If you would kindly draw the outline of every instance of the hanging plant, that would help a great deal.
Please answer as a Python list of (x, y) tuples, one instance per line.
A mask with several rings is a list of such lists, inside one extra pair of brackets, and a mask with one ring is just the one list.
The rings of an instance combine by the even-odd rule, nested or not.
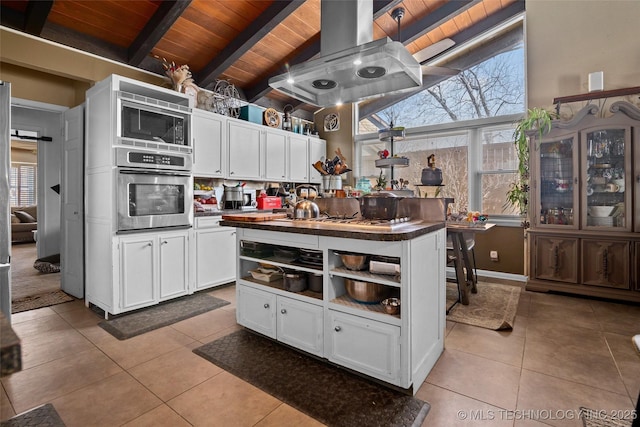
[(518, 122), (514, 131), (513, 137), (518, 159), (518, 172), (517, 181), (511, 184), (510, 188), (507, 192), (507, 199), (504, 208), (516, 208), (523, 219), (522, 224), (525, 228), (529, 228), (528, 212), (529, 188), (529, 148), (530, 136), (537, 132), (538, 139), (542, 138), (544, 134), (550, 131), (552, 120), (557, 117), (556, 114), (541, 108), (534, 107), (528, 110), (527, 116)]

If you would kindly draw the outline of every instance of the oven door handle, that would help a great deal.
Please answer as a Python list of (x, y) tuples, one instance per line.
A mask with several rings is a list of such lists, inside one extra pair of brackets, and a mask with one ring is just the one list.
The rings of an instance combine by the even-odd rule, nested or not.
[(124, 169), (119, 169), (119, 174), (136, 175), (160, 175), (165, 176), (188, 177), (192, 176), (188, 173), (182, 173), (177, 171), (175, 172), (164, 171), (152, 170), (146, 170)]

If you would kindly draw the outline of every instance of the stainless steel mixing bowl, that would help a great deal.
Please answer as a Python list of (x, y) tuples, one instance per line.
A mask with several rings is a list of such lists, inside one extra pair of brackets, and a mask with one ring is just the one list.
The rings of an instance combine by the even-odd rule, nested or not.
[(372, 304), (375, 303), (379, 303), (389, 295), (389, 288), (383, 285), (369, 282), (352, 280), (353, 279), (345, 279), (345, 287), (348, 295), (355, 300), (359, 302)]

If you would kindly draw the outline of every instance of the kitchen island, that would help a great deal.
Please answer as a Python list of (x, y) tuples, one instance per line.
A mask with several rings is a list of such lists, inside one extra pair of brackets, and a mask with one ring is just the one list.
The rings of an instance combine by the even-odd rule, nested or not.
[[(413, 221), (378, 230), (373, 227), (318, 223), (313, 221), (280, 219), (261, 222), (241, 222), (225, 217), (220, 225), (236, 227), (237, 272), (236, 276), (237, 320), (242, 326), (330, 362), (415, 394), (443, 351), (445, 324), (445, 265), (446, 239), (444, 222)], [(382, 285), (387, 295), (401, 299), (400, 313), (387, 315), (380, 303), (367, 304), (355, 301), (347, 293), (345, 283), (349, 279)], [(282, 278), (256, 280), (252, 274), (265, 264), (321, 278), (322, 286), (317, 292), (307, 289), (300, 292), (286, 290)], [(399, 274), (384, 274), (346, 269), (339, 252), (362, 254), (398, 263)]]

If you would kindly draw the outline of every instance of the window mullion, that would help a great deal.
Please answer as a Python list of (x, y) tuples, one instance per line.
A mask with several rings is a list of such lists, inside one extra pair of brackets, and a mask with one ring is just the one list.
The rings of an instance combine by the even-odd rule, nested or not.
[(469, 202), (468, 211), (477, 211), (481, 210), (482, 200), (481, 190), (482, 191), (480, 175), (482, 156), (482, 145), (479, 139), (481, 132), (476, 128), (468, 130), (468, 176)]

